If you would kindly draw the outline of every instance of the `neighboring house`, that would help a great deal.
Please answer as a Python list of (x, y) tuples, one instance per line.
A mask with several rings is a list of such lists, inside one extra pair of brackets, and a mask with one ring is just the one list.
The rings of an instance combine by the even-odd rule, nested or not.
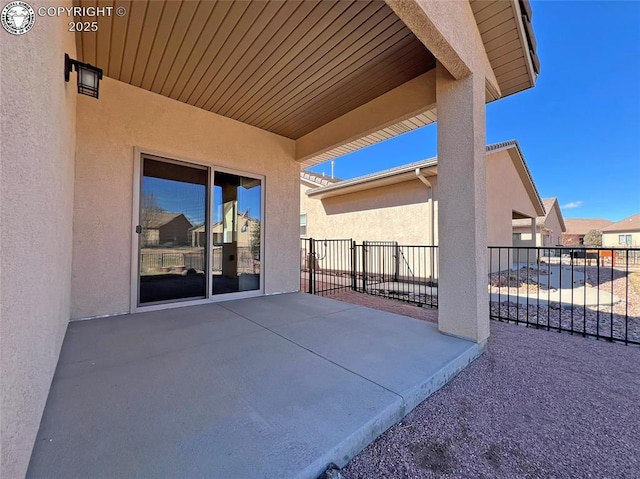
[[(438, 211), (439, 183), (437, 158), (433, 158), (344, 181), (323, 177), (304, 170), (300, 176), (301, 218), (301, 237), (352, 239), (356, 241), (395, 241), (402, 245), (438, 245)], [(512, 221), (526, 222), (530, 233), (532, 221), (549, 216), (545, 210), (518, 144), (514, 140), (487, 146), (486, 151), (487, 239), (488, 245), (511, 246), (513, 236)], [(559, 210), (549, 220), (556, 218), (562, 219)]]
[[(486, 103), (535, 87), (539, 67), (529, 1), (471, 2), (430, 2), (411, 0), (344, 2), (215, 2), (209, 1), (167, 2), (129, 1), (126, 16), (95, 16), (95, 30), (70, 33), (66, 15), (39, 20), (23, 35), (2, 34), (2, 78), (0, 218), (3, 280), (0, 299), (2, 368), (0, 477), (24, 477), (69, 321), (299, 290), (299, 170), (438, 121), (438, 177), (450, 187), (439, 191), (449, 218), (440, 229), (439, 331), (485, 344), (490, 331), (484, 256)], [(220, 206), (227, 217), (251, 207), (261, 219), (261, 257), (248, 283), (243, 283), (233, 240), (228, 246), (218, 283), (198, 275), (162, 274), (148, 279), (147, 286), (186, 283), (185, 289), (161, 287), (153, 297), (175, 293), (150, 306), (141, 300), (141, 201), (147, 192), (189, 218), (208, 218)], [(495, 210), (488, 209), (509, 223), (500, 234), (508, 233), (514, 205)], [(522, 215), (534, 217), (541, 214), (524, 195)], [(206, 246), (204, 264), (211, 264), (213, 249)], [(75, 1), (59, 0), (57, 7), (72, 7)], [(410, 224), (420, 223), (422, 217), (408, 217)], [(87, 63), (101, 70), (89, 73)], [(424, 185), (420, 201), (429, 196)]]
[(567, 230), (557, 198), (551, 197), (542, 200), (545, 211), (545, 215), (536, 217), (536, 225), (535, 244), (532, 244), (531, 228), (529, 220), (513, 220), (513, 246), (535, 246), (539, 247), (560, 246), (562, 239), (562, 234)]
[(634, 247), (640, 247), (640, 213), (638, 213), (602, 228), (602, 246), (615, 248)]
[(308, 237), (308, 231), (307, 227), (308, 221), (308, 216), (304, 201), (307, 198), (303, 195), (307, 190), (340, 182), (340, 179), (318, 174), (305, 170), (300, 173), (300, 196), (301, 200), (300, 221), (300, 237)]
[[(252, 235), (255, 235), (256, 228), (260, 228), (260, 221), (256, 218), (245, 215), (239, 212), (237, 216), (235, 228), (234, 227), (238, 247), (247, 247), (251, 245), (252, 241)], [(191, 246), (196, 247), (206, 247), (206, 242), (205, 225), (203, 224), (194, 227), (189, 230)], [(216, 221), (211, 227), (213, 245), (220, 245), (224, 243), (223, 221)]]
[(566, 230), (562, 235), (562, 245), (569, 247), (578, 247), (583, 245), (584, 241), (584, 237), (588, 232), (593, 230), (597, 231), (601, 231), (614, 222), (606, 219), (599, 219), (583, 218), (581, 219), (565, 219)]
[(142, 213), (143, 239), (143, 246), (185, 246), (190, 244), (190, 230), (194, 227), (184, 214), (180, 214), (165, 212), (157, 212), (148, 214), (146, 218), (144, 212)]

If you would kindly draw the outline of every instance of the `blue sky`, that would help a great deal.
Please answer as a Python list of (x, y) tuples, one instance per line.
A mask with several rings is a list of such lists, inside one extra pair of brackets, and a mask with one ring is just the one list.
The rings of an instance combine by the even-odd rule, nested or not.
[[(558, 196), (565, 218), (601, 217), (616, 221), (640, 211), (640, 1), (561, 1), (533, 1), (533, 22), (541, 65), (541, 73), (535, 88), (487, 105), (487, 144), (513, 139), (518, 140), (542, 198)], [(353, 153), (335, 160), (335, 176), (346, 179), (435, 156), (437, 151), (436, 140), (436, 124), (418, 130)], [(317, 172), (330, 173), (330, 165), (326, 163), (311, 168)]]
[[(143, 180), (143, 195), (148, 192), (153, 195), (158, 206), (167, 212), (178, 213), (183, 213), (193, 225), (198, 225), (204, 222), (205, 215), (206, 187), (201, 185), (193, 184), (184, 182), (145, 176)], [(239, 213), (247, 212), (250, 217), (261, 219), (261, 187), (245, 188), (239, 187), (237, 192), (238, 198), (237, 208)], [(213, 193), (213, 205), (212, 214), (214, 223), (220, 220), (222, 213), (222, 187), (215, 186)]]

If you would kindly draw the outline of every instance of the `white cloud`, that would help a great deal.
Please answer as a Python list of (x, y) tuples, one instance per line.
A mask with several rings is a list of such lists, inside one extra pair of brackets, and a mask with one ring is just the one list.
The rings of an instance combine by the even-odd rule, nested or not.
[(582, 201), (573, 201), (561, 206), (561, 208), (568, 209), (581, 207), (583, 203)]

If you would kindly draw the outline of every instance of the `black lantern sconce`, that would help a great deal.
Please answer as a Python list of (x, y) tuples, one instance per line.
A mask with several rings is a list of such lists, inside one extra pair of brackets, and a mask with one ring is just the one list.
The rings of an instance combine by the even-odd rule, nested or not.
[(77, 73), (77, 79), (78, 93), (86, 95), (97, 99), (99, 94), (99, 81), (102, 79), (103, 73), (102, 69), (94, 66), (71, 59), (68, 54), (65, 54), (65, 81), (69, 82), (71, 73), (74, 66)]

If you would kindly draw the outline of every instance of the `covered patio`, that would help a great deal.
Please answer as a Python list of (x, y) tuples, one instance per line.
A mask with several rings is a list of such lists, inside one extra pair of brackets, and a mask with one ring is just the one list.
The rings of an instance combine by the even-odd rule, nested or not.
[[(61, 15), (38, 19), (29, 33), (2, 36), (2, 92), (7, 101), (0, 116), (2, 133), (2, 285), (0, 296), (2, 382), (0, 400), (0, 476), (24, 477), (32, 454), (31, 475), (77, 477), (121, 467), (110, 476), (200, 475), (225, 477), (232, 464), (235, 476), (251, 475), (256, 463), (277, 475), (315, 475), (331, 459), (340, 464), (481, 350), (489, 337), (489, 311), (486, 284), (486, 103), (534, 87), (539, 70), (528, 0), (432, 2), (417, 0), (235, 2), (194, 1), (60, 0)], [(299, 170), (436, 122), (440, 181), (438, 319), (438, 327), (365, 310), (331, 311), (333, 303), (290, 294), (299, 289)], [(93, 71), (90, 90), (77, 66)], [(42, 0), (28, 0), (36, 12), (50, 5)], [(189, 240), (203, 227), (202, 243)], [(87, 25), (71, 32), (69, 25)], [(221, 234), (215, 225), (224, 218)]]
[(70, 323), (29, 466), (27, 477), (286, 477), (315, 478), (332, 462), (342, 466), (383, 431), (392, 426), (482, 352), (480, 344), (438, 333), (436, 324), (312, 295), (292, 293)]

